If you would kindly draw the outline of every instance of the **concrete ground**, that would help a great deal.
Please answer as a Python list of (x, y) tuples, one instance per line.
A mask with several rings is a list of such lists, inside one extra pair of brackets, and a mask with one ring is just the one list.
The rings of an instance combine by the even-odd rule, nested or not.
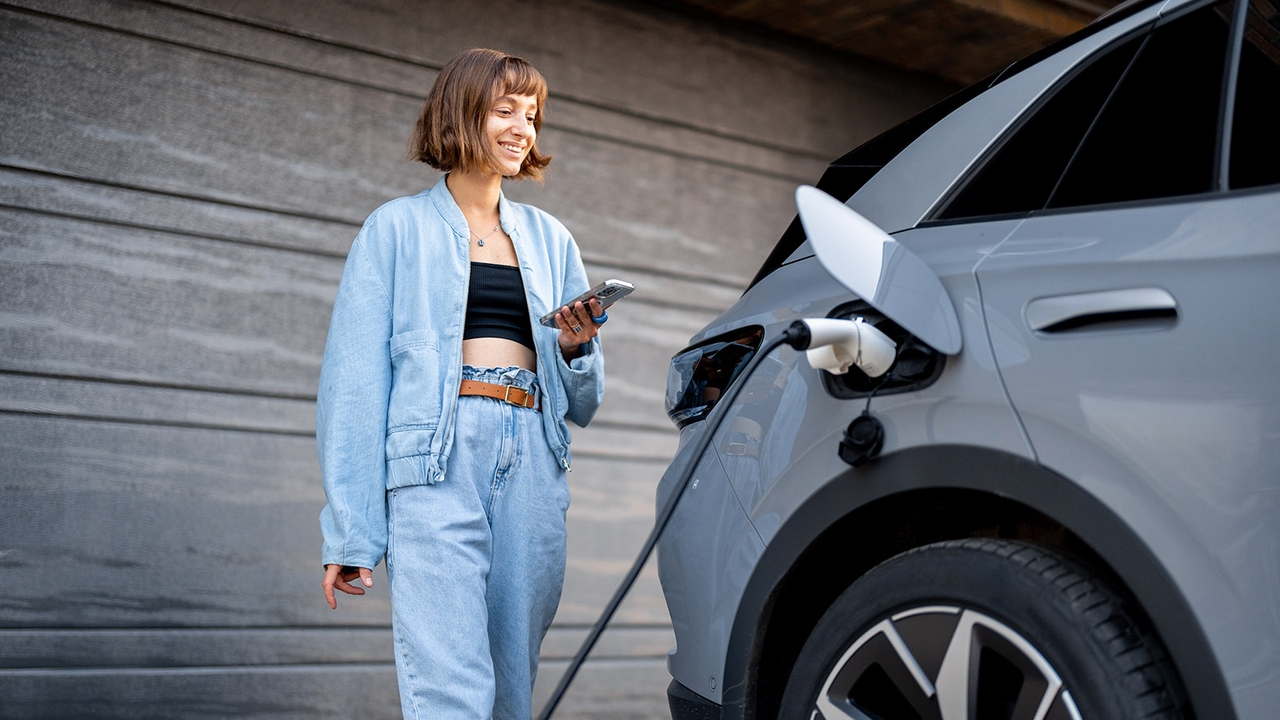
[[(558, 720), (670, 720), (666, 697), (666, 688), (670, 681), (664, 660), (616, 658), (591, 661), (578, 674), (553, 717)], [(534, 701), (536, 711), (540, 712), (567, 665), (568, 661), (558, 660), (543, 663), (535, 690)]]

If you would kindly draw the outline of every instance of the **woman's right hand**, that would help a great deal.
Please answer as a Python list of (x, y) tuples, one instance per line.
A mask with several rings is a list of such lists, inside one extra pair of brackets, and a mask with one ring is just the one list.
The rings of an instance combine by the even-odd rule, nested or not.
[[(560, 332), (557, 339), (563, 356), (567, 363), (580, 355), (582, 346), (597, 336), (607, 316), (597, 298), (591, 297), (587, 305), (579, 301), (572, 306), (563, 306), (554, 318)], [(603, 318), (600, 323), (593, 320), (598, 317)]]
[(365, 588), (371, 588), (373, 584), (371, 570), (367, 568), (327, 564), (325, 568), (325, 574), (322, 585), (326, 600), (331, 608), (336, 610), (337, 604), (334, 592), (335, 587), (345, 593), (355, 595), (364, 595), (366, 589), (350, 584), (350, 581), (359, 577)]

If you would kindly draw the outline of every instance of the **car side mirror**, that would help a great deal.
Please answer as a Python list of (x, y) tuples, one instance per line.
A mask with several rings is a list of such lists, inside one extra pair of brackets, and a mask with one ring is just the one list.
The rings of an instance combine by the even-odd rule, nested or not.
[(961, 352), (962, 340), (958, 318), (953, 305), (937, 275), (916, 255), (876, 225), (825, 192), (810, 186), (800, 186), (796, 192), (796, 202), (801, 222), (820, 264), (841, 284), (921, 341), (940, 353), (953, 356)]

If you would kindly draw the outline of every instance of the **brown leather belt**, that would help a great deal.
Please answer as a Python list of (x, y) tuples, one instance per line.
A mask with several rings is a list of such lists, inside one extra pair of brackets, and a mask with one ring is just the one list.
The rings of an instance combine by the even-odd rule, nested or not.
[(498, 399), (519, 407), (540, 411), (540, 402), (535, 394), (514, 386), (489, 383), (470, 380), (462, 380), (459, 394), (462, 396), (477, 395)]

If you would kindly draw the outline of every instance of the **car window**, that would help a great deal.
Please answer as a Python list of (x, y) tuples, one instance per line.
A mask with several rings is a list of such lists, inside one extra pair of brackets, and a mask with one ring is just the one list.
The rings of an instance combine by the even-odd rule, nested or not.
[(1003, 70), (991, 84), (994, 86), (1033, 66), (1041, 61), (1086, 38), (1112, 26), (1164, 0), (1127, 0), (1106, 11), (1080, 30), (1062, 38), (1011, 64)]
[[(843, 202), (847, 200), (900, 152), (942, 119), (989, 87), (995, 78), (989, 77), (951, 95), (923, 111), (866, 142), (830, 164), (815, 186)], [(784, 264), (807, 239), (797, 216), (787, 228), (748, 286), (748, 290)]]
[(1280, 183), (1280, 109), (1280, 16), (1267, 0), (1251, 0), (1248, 12), (1240, 63), (1232, 131), (1229, 173), (1229, 185), (1233, 188), (1243, 188)]
[(1227, 52), (1232, 0), (1226, 0), (1181, 16), (1155, 29), (1096, 120), (1051, 197), (1047, 207), (1060, 208), (1187, 195), (1214, 190), (1219, 111)]
[(939, 214), (937, 219), (949, 219), (1031, 212), (1043, 208), (1081, 140), (1144, 40), (1145, 35), (1140, 35), (1110, 49), (1079, 70), (1018, 128)]

